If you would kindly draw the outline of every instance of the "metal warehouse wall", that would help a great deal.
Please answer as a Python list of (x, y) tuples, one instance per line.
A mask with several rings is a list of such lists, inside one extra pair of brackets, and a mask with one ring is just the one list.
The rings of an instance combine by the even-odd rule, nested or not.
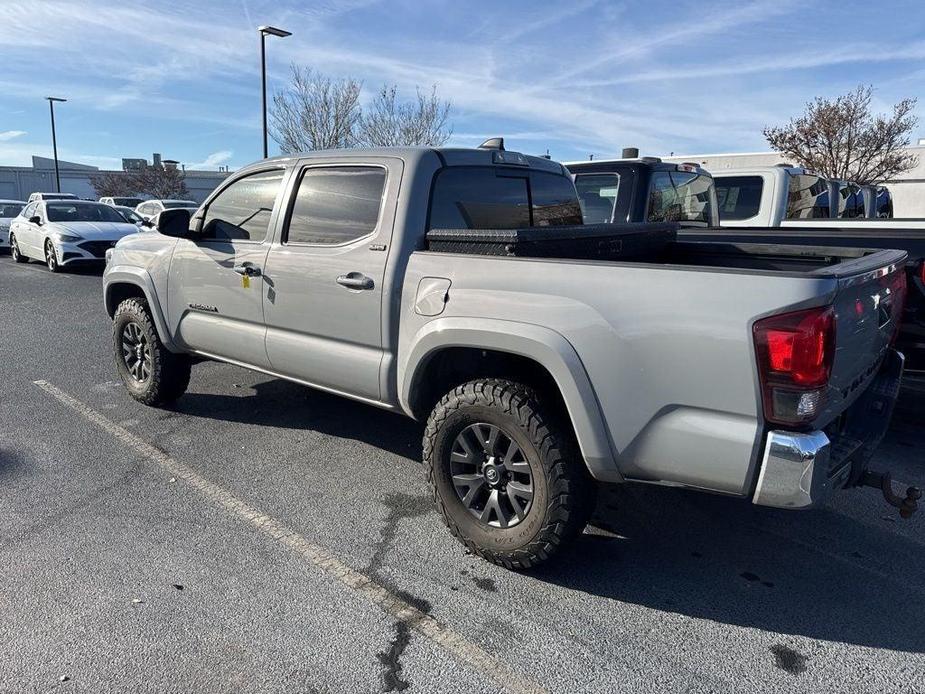
[[(24, 200), (33, 192), (55, 192), (55, 171), (28, 167), (0, 167), (0, 198)], [(186, 171), (185, 182), (190, 194), (189, 198), (201, 203), (229, 173), (225, 172), (197, 171)], [(60, 174), (62, 192), (75, 194), (82, 198), (96, 199), (97, 195), (90, 181), (90, 176), (105, 171), (87, 170), (75, 170), (61, 169)]]

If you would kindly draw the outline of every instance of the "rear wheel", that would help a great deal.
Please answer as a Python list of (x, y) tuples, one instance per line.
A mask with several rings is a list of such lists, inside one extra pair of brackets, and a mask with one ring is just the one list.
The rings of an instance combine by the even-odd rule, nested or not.
[(16, 263), (28, 263), (28, 258), (19, 250), (18, 242), (14, 235), (11, 233), (9, 239), (11, 256)]
[(53, 273), (56, 273), (60, 271), (60, 266), (58, 262), (57, 255), (51, 240), (46, 240), (45, 245), (45, 260), (48, 270)]
[(429, 417), (424, 439), (424, 463), (436, 505), (451, 533), (475, 553), (489, 561), (513, 569), (526, 569), (545, 561), (585, 526), (593, 509), (594, 494), (593, 483), (566, 428), (559, 427), (551, 408), (546, 407), (532, 388), (504, 380), (488, 379), (472, 381), (456, 388), (441, 399)]
[(189, 383), (191, 372), (191, 360), (187, 355), (171, 353), (163, 344), (158, 335), (147, 303), (144, 299), (132, 298), (124, 301), (118, 306), (113, 319), (113, 338), (116, 364), (121, 380), (133, 398), (147, 405), (162, 406), (172, 403), (184, 393)]

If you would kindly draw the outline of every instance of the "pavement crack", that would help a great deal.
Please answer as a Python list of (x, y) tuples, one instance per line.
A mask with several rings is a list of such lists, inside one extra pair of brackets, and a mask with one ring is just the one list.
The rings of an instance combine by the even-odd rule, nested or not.
[[(396, 537), (398, 524), (402, 519), (420, 516), (431, 508), (429, 498), (409, 495), (401, 493), (391, 493), (386, 495), (384, 502), (389, 511), (380, 531), (380, 537), (369, 563), (363, 573), (378, 582), (426, 615), (431, 612), (432, 607), (429, 601), (402, 590), (390, 578), (383, 576), (381, 571), (386, 557), (393, 545)], [(383, 692), (403, 691), (411, 687), (410, 682), (402, 678), (403, 665), (401, 658), (411, 639), (411, 627), (406, 621), (396, 620), (393, 626), (394, 635), (387, 650), (379, 652), (376, 657), (382, 668)]]
[(395, 635), (390, 644), (388, 650), (377, 654), (377, 658), (384, 668), (383, 674), (383, 692), (402, 691), (407, 690), (410, 686), (409, 682), (401, 677), (403, 666), (400, 659), (410, 640), (410, 629), (408, 625), (399, 621), (394, 624)]

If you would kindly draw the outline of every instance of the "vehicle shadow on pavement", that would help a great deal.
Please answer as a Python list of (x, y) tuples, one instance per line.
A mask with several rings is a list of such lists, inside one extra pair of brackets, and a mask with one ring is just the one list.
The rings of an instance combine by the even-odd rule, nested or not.
[[(590, 594), (686, 616), (772, 632), (914, 653), (925, 653), (925, 550), (918, 532), (899, 534), (897, 524), (907, 522), (922, 526), (921, 518), (903, 522), (886, 506), (863, 523), (833, 508), (796, 512), (755, 507), (744, 501), (683, 490), (638, 486), (602, 487), (593, 525), (605, 531), (583, 536), (556, 561), (533, 572), (534, 578)], [(850, 490), (843, 494), (869, 494), (871, 490)]]
[(335, 437), (359, 441), (384, 450), (419, 461), (423, 431), (423, 424), (397, 414), (280, 379), (273, 379), (241, 387), (242, 395), (211, 394), (188, 392), (176, 402), (172, 410), (185, 415), (219, 420), (300, 430), (311, 430)]
[[(758, 508), (743, 500), (670, 488), (629, 485), (601, 487), (592, 528), (554, 561), (529, 573), (531, 578), (594, 595), (685, 616), (778, 633), (925, 654), (925, 544), (899, 520), (894, 511), (875, 498), (873, 489), (844, 491), (844, 506), (867, 504), (872, 508), (862, 522), (834, 505), (807, 513)], [(242, 395), (187, 392), (174, 406), (176, 413), (203, 418), (316, 432), (364, 443), (419, 462), (423, 424), (389, 412), (282, 380), (272, 379), (240, 387)], [(921, 529), (922, 517), (907, 522)]]

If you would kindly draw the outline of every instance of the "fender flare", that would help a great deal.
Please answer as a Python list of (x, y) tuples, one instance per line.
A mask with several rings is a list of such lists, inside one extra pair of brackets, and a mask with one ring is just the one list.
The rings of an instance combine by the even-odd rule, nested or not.
[(108, 315), (112, 316), (117, 307), (112, 305), (112, 289), (118, 285), (132, 285), (138, 287), (146, 298), (160, 340), (170, 352), (183, 352), (175, 343), (167, 327), (167, 323), (158, 296), (154, 282), (150, 275), (145, 269), (131, 266), (114, 266), (107, 268), (104, 277), (104, 305)]
[(606, 422), (589, 377), (575, 349), (564, 336), (547, 327), (504, 320), (481, 318), (447, 317), (430, 321), (410, 340), (409, 348), (400, 354), (397, 369), (400, 405), (406, 413), (412, 414), (411, 401), (416, 379), (433, 355), (444, 348), (461, 347), (491, 350), (513, 354), (533, 360), (548, 371), (558, 387), (566, 406), (583, 457), (593, 477), (601, 481), (622, 482), (623, 478), (618, 469)]

